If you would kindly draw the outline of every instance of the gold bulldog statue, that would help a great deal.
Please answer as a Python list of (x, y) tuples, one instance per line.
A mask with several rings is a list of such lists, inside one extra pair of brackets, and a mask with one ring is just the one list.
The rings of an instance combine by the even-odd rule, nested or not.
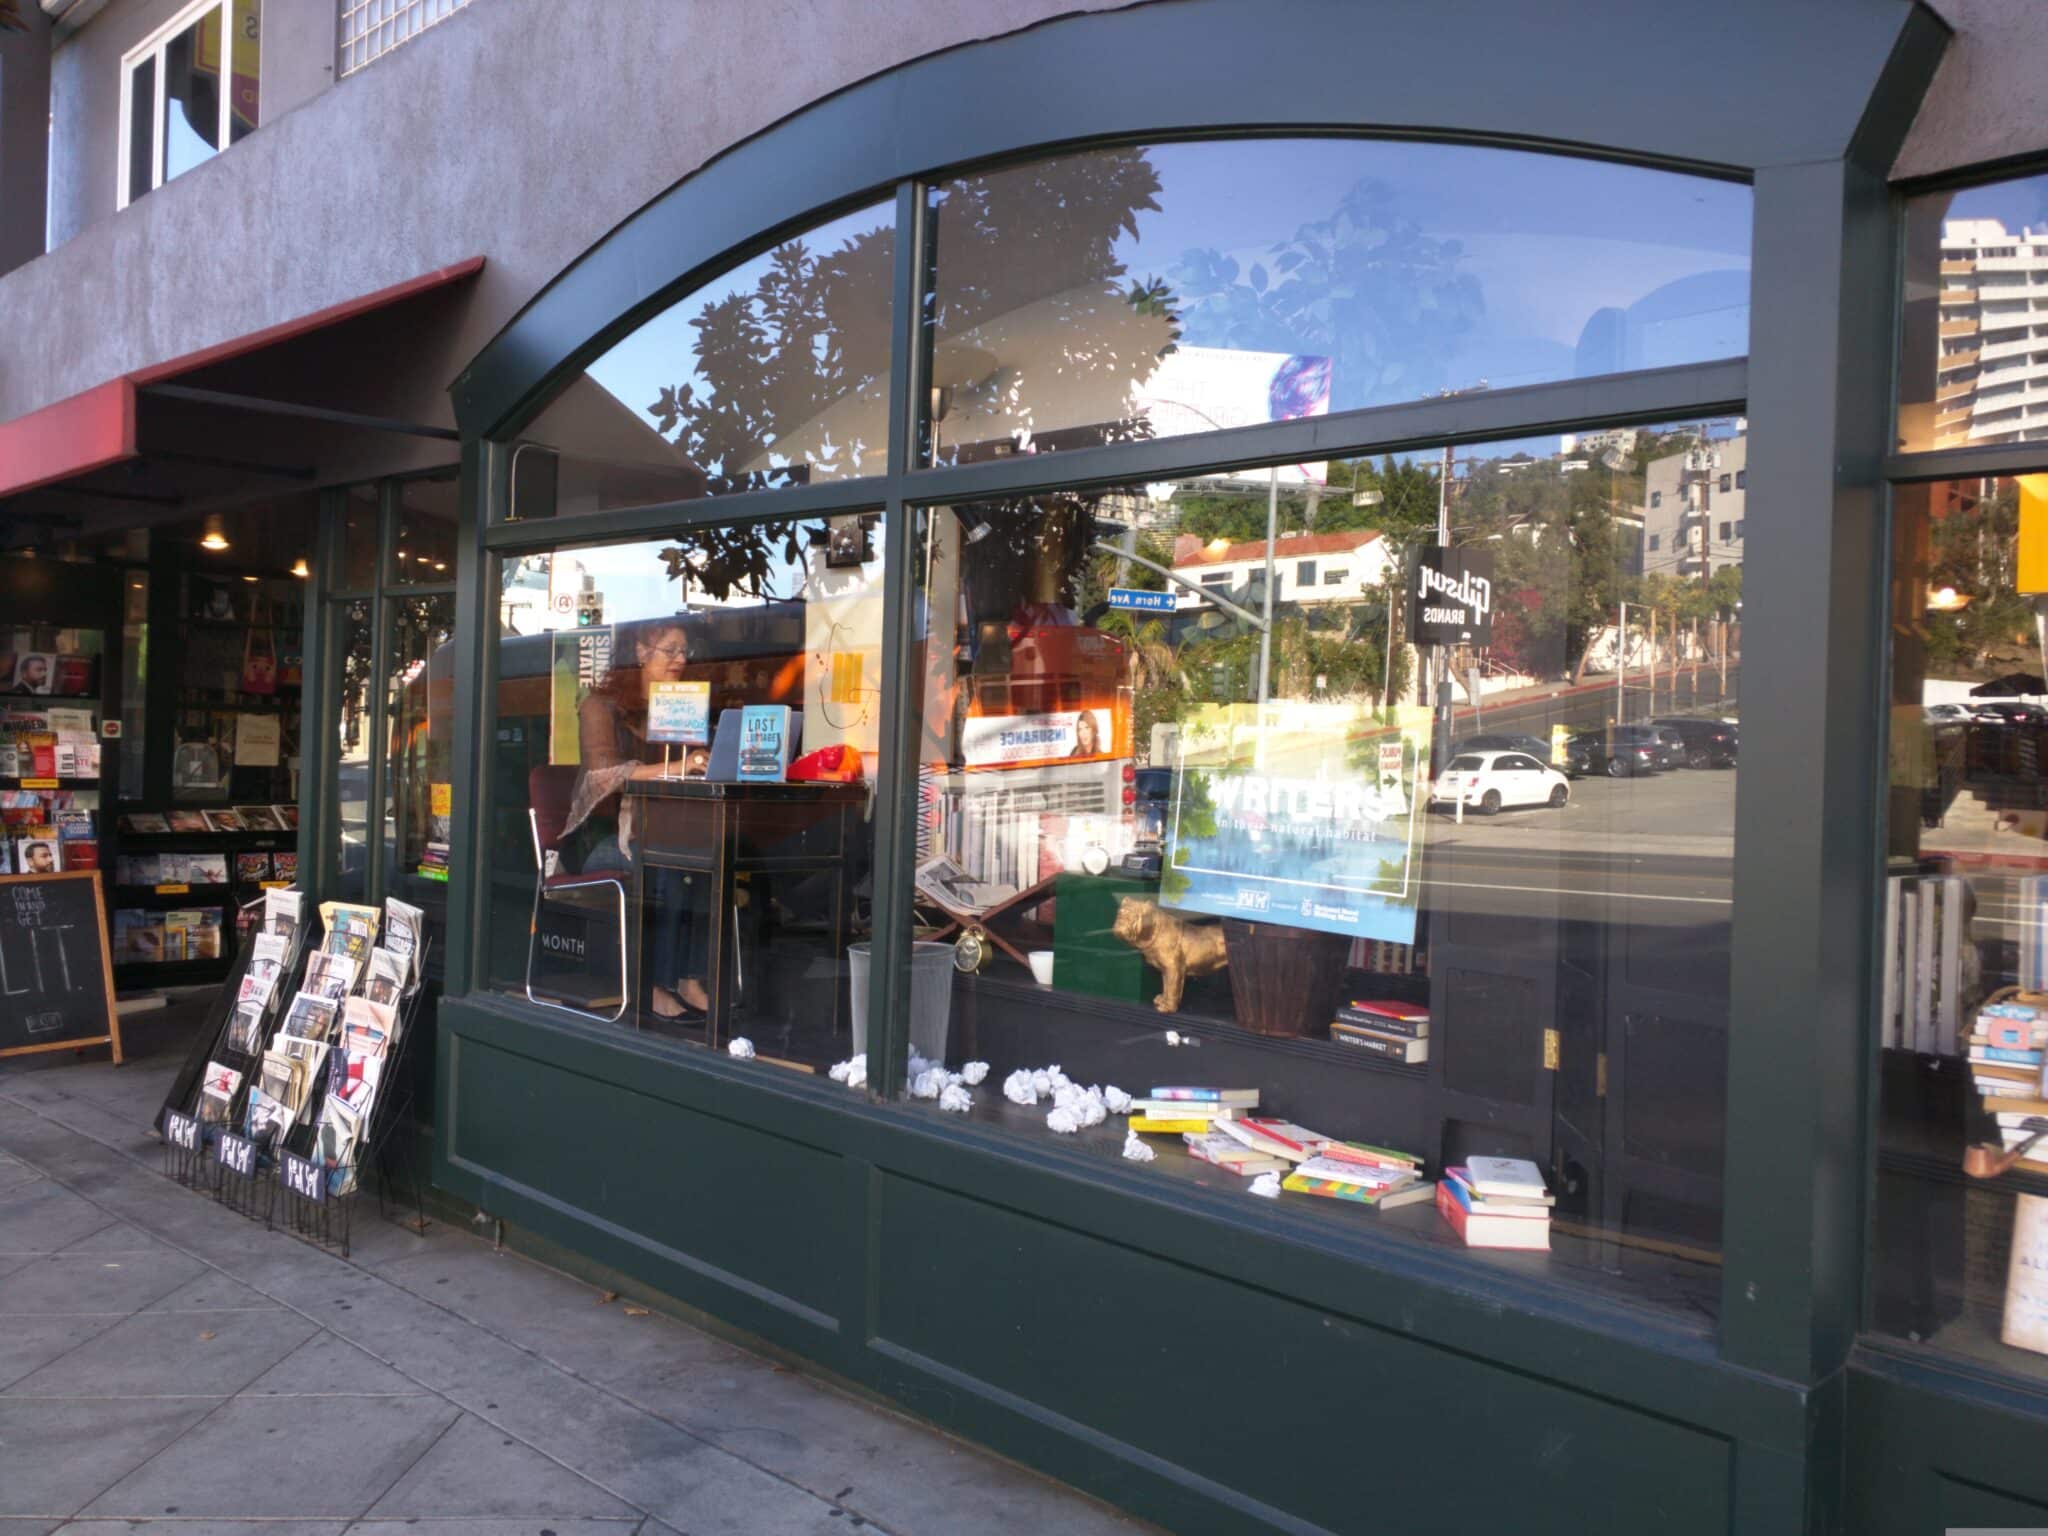
[(1161, 911), (1154, 901), (1125, 896), (1120, 902), (1112, 928), (1113, 935), (1135, 948), (1161, 975), (1163, 986), (1153, 1006), (1163, 1014), (1179, 1011), (1186, 979), (1220, 971), (1228, 962), (1224, 932), (1218, 923), (1192, 923)]

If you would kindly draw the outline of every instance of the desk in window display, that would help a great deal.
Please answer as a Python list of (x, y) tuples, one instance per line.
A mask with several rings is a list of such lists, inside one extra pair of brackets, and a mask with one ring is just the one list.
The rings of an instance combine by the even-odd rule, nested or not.
[[(636, 778), (621, 789), (634, 803), (630, 884), (633, 942), (629, 943), (630, 997), (643, 997), (643, 931), (650, 870), (673, 869), (710, 881), (708, 905), (692, 904), (692, 913), (710, 926), (703, 940), (709, 1013), (662, 1021), (641, 1007), (640, 1025), (670, 1028), (715, 1047), (731, 1040), (736, 1006), (745, 998), (749, 1028), (763, 1051), (781, 1057), (836, 1059), (851, 1051), (841, 1010), (840, 961), (851, 935), (854, 841), (869, 795), (866, 784), (709, 782), (703, 780)], [(777, 880), (799, 881), (821, 877), (828, 891), (824, 939), (832, 965), (828, 996), (813, 997), (800, 980), (792, 988), (790, 968), (766, 955), (773, 920), (768, 899)], [(753, 954), (743, 963), (737, 938), (744, 927), (754, 934)], [(735, 905), (742, 877), (749, 877), (750, 900), (744, 911)], [(772, 1016), (755, 1005), (782, 996)], [(669, 986), (677, 978), (651, 978)]]

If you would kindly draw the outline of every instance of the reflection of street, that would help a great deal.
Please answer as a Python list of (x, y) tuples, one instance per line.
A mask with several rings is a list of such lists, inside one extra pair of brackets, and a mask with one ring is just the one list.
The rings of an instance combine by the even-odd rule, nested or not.
[(1439, 812), (1429, 819), (1423, 863), (1424, 907), (1609, 923), (1694, 925), (1725, 921), (1730, 904), (1736, 771), (1678, 771), (1632, 779), (1585, 778), (1572, 782), (1570, 802), (1563, 809), (1531, 808), (1457, 823)]

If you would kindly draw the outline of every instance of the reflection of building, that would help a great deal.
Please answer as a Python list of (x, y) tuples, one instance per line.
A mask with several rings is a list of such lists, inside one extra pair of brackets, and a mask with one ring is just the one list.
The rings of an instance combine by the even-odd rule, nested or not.
[(1560, 439), (1560, 454), (1566, 457), (1596, 457), (1611, 468), (1619, 468), (1621, 461), (1634, 454), (1639, 432), (1637, 428), (1619, 428), (1598, 431), (1563, 434)]
[[(1356, 530), (1329, 534), (1283, 533), (1274, 547), (1275, 600), (1299, 603), (1355, 602), (1363, 589), (1385, 582), (1394, 567), (1391, 551), (1377, 530)], [(1176, 543), (1172, 567), (1177, 575), (1200, 586), (1227, 593), (1264, 578), (1267, 552), (1266, 541), (1203, 544), (1194, 534), (1183, 534)], [(1179, 591), (1178, 604), (1182, 609), (1200, 606), (1200, 599), (1184, 588)]]
[(1747, 435), (1706, 442), (1651, 461), (1645, 475), (1645, 500), (1641, 515), (1643, 573), (1699, 578), (1727, 566), (1742, 564), (1745, 533)]
[(2040, 327), (2048, 322), (2048, 298), (2032, 294), (2033, 287), (2048, 282), (2048, 231), (2023, 227), (2016, 235), (1997, 219), (1961, 219), (1944, 222), (1940, 261), (1939, 330), (1934, 447), (1949, 447), (2048, 438), (2048, 355), (2041, 351)]

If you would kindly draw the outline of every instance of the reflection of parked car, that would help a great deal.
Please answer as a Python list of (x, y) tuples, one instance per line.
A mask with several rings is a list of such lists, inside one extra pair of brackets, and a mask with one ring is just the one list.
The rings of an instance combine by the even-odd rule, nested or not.
[(1972, 720), (1974, 712), (1968, 707), (1958, 703), (1941, 703), (1926, 706), (1924, 710), (1924, 721), (1931, 726), (1966, 724)]
[(1460, 753), (1437, 778), (1431, 794), (1431, 805), (1454, 805), (1460, 802), (1482, 814), (1491, 815), (1507, 807), (1522, 805), (1565, 806), (1571, 792), (1564, 775), (1525, 752), (1494, 752)]
[(1577, 733), (1569, 740), (1567, 752), (1569, 767), (1574, 774), (1605, 774), (1612, 778), (1654, 773), (1665, 766), (1662, 744), (1654, 737), (1630, 726)]
[(1660, 717), (1653, 722), (1661, 732), (1673, 733), (1680, 739), (1686, 767), (1697, 769), (1734, 767), (1737, 761), (1738, 741), (1736, 729), (1720, 720), (1691, 717)]
[(1452, 744), (1452, 754), (1493, 751), (1506, 751), (1524, 753), (1548, 765), (1553, 752), (1549, 740), (1532, 735), (1513, 733), (1480, 733)]
[(2048, 723), (2048, 710), (2040, 705), (2015, 701), (1995, 701), (1978, 706), (1975, 718), (1982, 723), (2008, 725), (2037, 725)]

